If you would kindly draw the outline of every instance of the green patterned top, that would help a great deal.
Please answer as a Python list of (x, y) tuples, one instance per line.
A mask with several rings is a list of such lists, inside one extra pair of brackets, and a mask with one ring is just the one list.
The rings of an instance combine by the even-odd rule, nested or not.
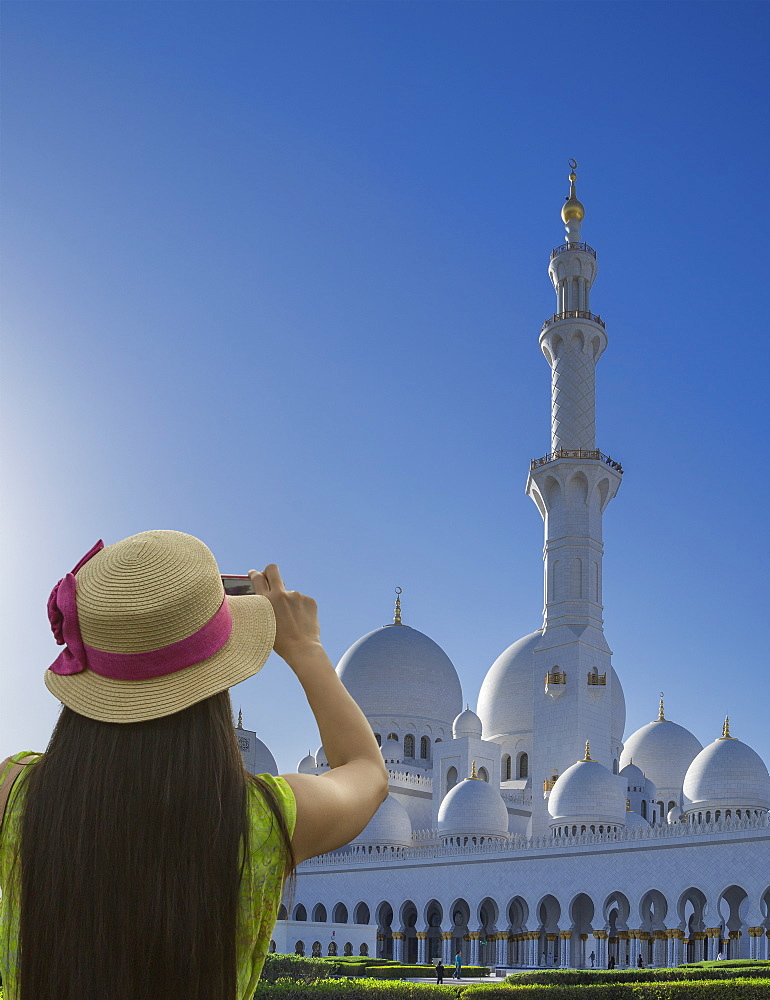
[[(247, 806), (250, 825), (250, 857), (245, 867), (239, 901), (237, 955), (237, 1000), (250, 1000), (256, 988), (268, 949), (282, 894), (285, 857), (279, 830), (257, 786), (249, 781), (247, 796)], [(29, 772), (28, 767), (17, 778), (7, 805), (0, 840), (0, 887), (3, 897), (0, 907), (0, 964), (5, 1000), (18, 1000), (17, 965), (19, 929), (19, 914), (15, 901), (6, 893), (19, 839), (25, 777)], [(283, 778), (262, 774), (261, 778), (270, 786), (283, 812), (289, 832), (293, 834), (296, 817), (296, 803), (292, 791)], [(24, 752), (16, 755), (10, 760), (14, 763), (24, 760), (33, 764), (41, 755)], [(7, 769), (0, 776), (0, 784), (4, 780)]]

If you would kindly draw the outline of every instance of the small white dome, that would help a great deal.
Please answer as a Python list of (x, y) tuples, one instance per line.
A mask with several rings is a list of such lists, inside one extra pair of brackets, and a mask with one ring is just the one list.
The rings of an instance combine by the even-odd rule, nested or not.
[(673, 825), (680, 822), (682, 817), (684, 814), (682, 808), (679, 806), (674, 806), (668, 811), (666, 819), (669, 825)]
[(642, 727), (630, 736), (626, 742), (620, 761), (621, 769), (633, 761), (655, 785), (658, 791), (675, 792), (678, 798), (687, 769), (702, 747), (696, 737), (685, 728), (669, 720), (664, 719), (652, 722)]
[(377, 629), (359, 639), (344, 653), (336, 669), (344, 685), (368, 718), (424, 719), (447, 727), (462, 709), (462, 693), (459, 679), (453, 664), (441, 647), (426, 635), (406, 625), (392, 625)]
[(626, 811), (625, 816), (625, 829), (649, 829), (650, 827), (648, 820), (643, 817), (638, 813), (634, 811)]
[(629, 793), (632, 791), (641, 792), (645, 798), (654, 799), (656, 795), (657, 791), (655, 784), (651, 781), (637, 765), (630, 763), (621, 769), (620, 773), (625, 779)]
[(549, 795), (548, 806), (552, 826), (558, 823), (576, 823), (624, 826), (626, 813), (626, 798), (623, 781), (598, 762), (591, 760), (582, 760), (568, 768), (557, 780)]
[(508, 835), (508, 812), (499, 791), (486, 782), (477, 778), (467, 778), (454, 786), (442, 800), (438, 815), (438, 829), (443, 836), (492, 836), (503, 837)]
[(482, 738), (482, 723), (478, 716), (467, 707), (466, 710), (459, 714), (455, 719), (453, 723), (453, 738), (472, 737)]
[(500, 655), (486, 674), (480, 690), (477, 706), (478, 715), (488, 739), (500, 735), (515, 735), (533, 732), (534, 678), (534, 651), (543, 636), (540, 629), (514, 642)]
[(770, 809), (770, 778), (767, 767), (759, 756), (751, 747), (737, 739), (728, 736), (719, 738), (702, 750), (692, 762), (685, 776), (683, 787), (684, 810), (687, 814), (695, 810), (722, 808)]
[(382, 747), (382, 752), (383, 758), (386, 763), (401, 763), (402, 759), (402, 747), (398, 740), (392, 739), (387, 739)]
[(318, 749), (315, 755), (315, 761), (316, 767), (328, 767), (328, 761), (322, 744)]
[(302, 774), (311, 774), (315, 773), (316, 767), (316, 761), (312, 754), (308, 753), (297, 765), (297, 773)]
[(407, 847), (411, 845), (412, 837), (412, 827), (407, 810), (392, 795), (388, 795), (362, 833), (351, 842), (355, 845), (381, 847)]

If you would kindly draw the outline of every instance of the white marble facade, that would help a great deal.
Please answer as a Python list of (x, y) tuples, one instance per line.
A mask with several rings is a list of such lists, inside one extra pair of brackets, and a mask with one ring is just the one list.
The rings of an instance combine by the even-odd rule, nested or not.
[[(347, 848), (299, 866), (285, 946), (309, 955), (314, 945), (327, 952), (341, 940), (353, 947), (354, 928), (369, 927), (377, 954), (409, 961), (451, 960), (459, 948), (465, 962), (505, 967), (578, 966), (634, 965), (663, 965), (718, 956), (768, 958), (770, 927), (770, 776), (762, 759), (717, 720), (705, 743), (666, 716), (661, 697), (657, 718), (624, 740), (625, 700), (604, 632), (602, 597), (602, 516), (623, 480), (621, 463), (597, 450), (595, 420), (595, 367), (608, 343), (604, 322), (590, 311), (589, 295), (597, 273), (596, 252), (581, 239), (584, 208), (576, 198), (573, 168), (568, 199), (561, 212), (568, 236), (551, 254), (549, 270), (558, 310), (543, 326), (539, 345), (552, 371), (551, 451), (532, 462), (526, 487), (545, 523), (543, 625), (502, 652), (482, 683), (475, 713), (465, 706), (455, 666), (436, 642), (402, 622), (399, 598), (393, 623), (362, 636), (341, 658), (338, 673), (373, 725), (390, 774), (390, 795), (370, 824)], [(322, 748), (300, 761), (299, 771), (321, 774), (328, 766)]]

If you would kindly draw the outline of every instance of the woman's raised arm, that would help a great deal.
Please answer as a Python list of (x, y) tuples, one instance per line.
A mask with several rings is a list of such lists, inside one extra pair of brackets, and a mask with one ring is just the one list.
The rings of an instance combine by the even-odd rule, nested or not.
[(362, 831), (388, 793), (388, 779), (382, 756), (368, 721), (342, 684), (321, 644), (316, 604), (313, 599), (294, 591), (286, 591), (277, 566), (271, 564), (261, 573), (251, 570), (249, 574), (256, 593), (269, 597), (276, 616), (275, 650), (289, 665), (299, 679), (317, 722), (330, 770), (321, 776), (294, 774), (283, 775), (297, 799), (297, 820), (292, 842), (297, 862), (344, 846)]

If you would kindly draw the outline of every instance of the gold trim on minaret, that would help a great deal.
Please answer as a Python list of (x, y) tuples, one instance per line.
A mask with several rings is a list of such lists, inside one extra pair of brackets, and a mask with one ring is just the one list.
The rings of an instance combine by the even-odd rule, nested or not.
[(239, 708), (237, 727), (238, 729), (242, 729), (243, 728), (242, 721), (242, 712)]
[(476, 761), (473, 759), (470, 777), (472, 779), (480, 780), (477, 774), (476, 769)]
[(590, 745), (589, 741), (586, 741), (585, 746), (585, 753), (584, 762), (592, 761), (593, 760), (590, 755)]
[(571, 171), (569, 175), (570, 187), (570, 192), (561, 211), (562, 220), (565, 224), (571, 220), (582, 222), (584, 218), (585, 212), (584, 207), (577, 198), (575, 188), (577, 162), (573, 159), (568, 160)]
[(659, 711), (659, 715), (657, 721), (665, 721), (664, 708), (664, 693), (660, 691)]

